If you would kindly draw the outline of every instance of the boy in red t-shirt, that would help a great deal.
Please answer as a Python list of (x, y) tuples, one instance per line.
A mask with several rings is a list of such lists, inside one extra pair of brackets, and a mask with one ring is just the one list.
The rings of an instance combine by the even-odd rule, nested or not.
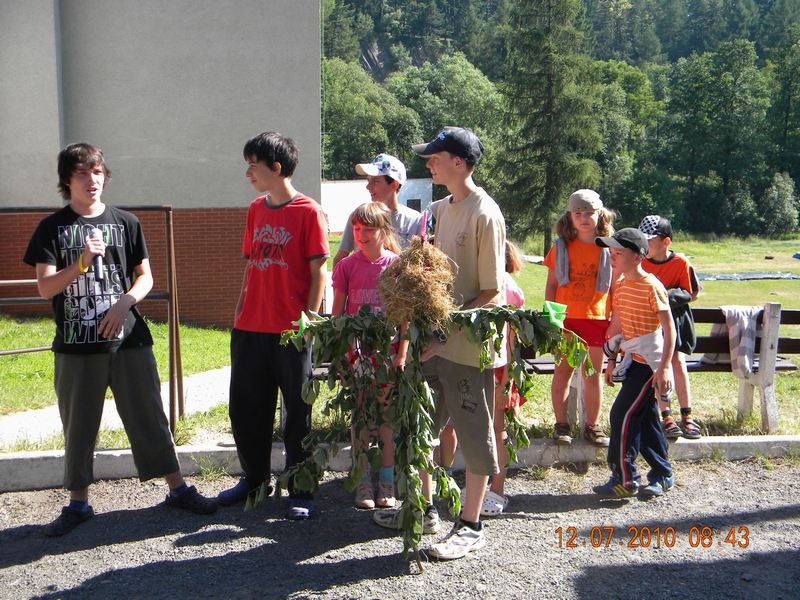
[[(281, 346), (280, 339), (283, 330), (292, 329), (303, 312), (318, 312), (324, 289), (327, 259), (330, 255), (327, 237), (327, 221), (320, 204), (294, 189), (291, 179), (298, 160), (295, 141), (273, 132), (265, 132), (247, 141), (243, 153), (248, 165), (246, 175), (255, 191), (267, 194), (255, 199), (249, 207), (242, 251), (248, 262), (236, 311), (235, 323), (231, 335), (231, 374), (229, 413), (238, 455), (245, 476), (233, 487), (220, 493), (216, 502), (224, 507), (245, 500), (249, 493), (270, 480), (272, 441), (278, 388), (281, 392), (286, 413), (284, 436), (287, 468), (303, 461), (309, 454), (302, 449), (302, 440), (310, 431), (311, 407), (303, 401), (301, 389), (312, 373), (309, 349), (298, 351), (294, 345)], [(285, 517), (295, 520), (308, 519), (314, 511), (313, 495), (296, 490), (289, 481), (290, 507)]]
[(700, 289), (700, 285), (692, 265), (686, 257), (669, 249), (673, 232), (670, 221), (658, 215), (651, 215), (644, 217), (639, 228), (649, 240), (649, 252), (642, 264), (643, 270), (656, 276), (667, 289), (670, 307), (676, 330), (676, 347), (672, 359), (676, 395), (680, 404), (681, 422), (680, 428), (672, 417), (669, 403), (660, 402), (663, 429), (666, 439), (675, 439), (682, 436), (688, 439), (700, 439), (702, 430), (691, 417), (691, 404), (689, 380), (684, 355), (693, 353), (696, 343), (696, 336), (693, 318), (689, 303), (696, 299)]

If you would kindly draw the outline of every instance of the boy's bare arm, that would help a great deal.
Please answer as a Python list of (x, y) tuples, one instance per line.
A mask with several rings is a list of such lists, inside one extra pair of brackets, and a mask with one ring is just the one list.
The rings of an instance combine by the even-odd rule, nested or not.
[(332, 266), (333, 270), (335, 268), (338, 263), (338, 262), (347, 257), (350, 253), (344, 250), (338, 250), (336, 254), (333, 259)]
[(242, 283), (239, 298), (236, 305), (234, 323), (238, 318), (242, 311), (246, 293), (247, 274), (249, 267), (249, 261), (248, 264), (245, 268), (243, 275)]
[(653, 385), (659, 394), (664, 394), (673, 388), (673, 377), (671, 367), (671, 361), (675, 346), (676, 336), (673, 319), (670, 310), (662, 310), (657, 313), (658, 318), (664, 333), (664, 345), (661, 360), (658, 368), (654, 374), (653, 381)]
[(499, 301), (500, 295), (500, 291), (497, 289), (485, 289), (487, 290), (482, 290), (479, 296), (463, 304), (462, 309), (466, 310), (486, 306), (490, 304), (495, 304)]
[(318, 312), (322, 301), (325, 286), (327, 269), (327, 257), (310, 260), (311, 281), (306, 312)]

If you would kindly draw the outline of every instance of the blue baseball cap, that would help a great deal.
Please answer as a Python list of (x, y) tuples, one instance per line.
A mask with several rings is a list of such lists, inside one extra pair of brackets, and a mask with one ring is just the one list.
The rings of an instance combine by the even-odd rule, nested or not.
[(417, 154), (424, 157), (445, 151), (464, 159), (469, 162), (477, 164), (484, 152), (484, 148), (479, 138), (470, 130), (460, 127), (445, 127), (434, 140), (426, 144), (413, 145), (412, 150)]

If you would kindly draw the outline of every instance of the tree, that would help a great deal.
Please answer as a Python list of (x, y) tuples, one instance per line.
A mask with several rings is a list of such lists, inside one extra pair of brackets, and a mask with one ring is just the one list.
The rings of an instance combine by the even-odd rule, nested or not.
[(595, 86), (591, 79), (588, 55), (581, 51), (582, 35), (573, 24), (579, 8), (577, 0), (519, 0), (514, 6), (510, 21), (509, 52), (505, 80), (499, 85), (507, 105), (505, 120), (507, 131), (503, 164), (504, 185), (498, 195), (511, 229), (517, 236), (539, 231), (545, 235), (545, 250), (550, 246), (552, 223), (572, 191), (579, 187), (590, 187), (598, 182), (598, 167), (592, 158), (601, 146), (602, 140), (593, 110), (596, 102)]
[(772, 59), (768, 63), (774, 82), (772, 89), (772, 99), (768, 117), (774, 149), (771, 166), (779, 172), (788, 172), (793, 180), (797, 180), (800, 175), (800, 24), (787, 29), (783, 40), (771, 54)]
[(667, 54), (670, 61), (675, 61), (679, 58), (684, 56), (683, 49), (680, 45), (680, 35), (686, 23), (688, 9), (686, 0), (660, 0), (650, 5), (655, 21), (655, 30), (663, 49)]
[(632, 5), (629, 0), (599, 0), (594, 22), (595, 46), (595, 55), (602, 60), (625, 60), (629, 58), (632, 52), (631, 43), (631, 27)]
[(726, 30), (725, 41), (731, 41), (738, 39), (745, 39), (751, 41), (755, 41), (755, 36), (758, 28), (760, 17), (758, 8), (754, 0), (723, 0), (723, 15), (725, 19)]
[(764, 174), (766, 149), (764, 132), (766, 108), (768, 104), (767, 90), (763, 78), (755, 65), (756, 55), (753, 43), (742, 40), (722, 44), (718, 52), (680, 60), (674, 70), (669, 109), (673, 116), (670, 162), (671, 170), (685, 181), (686, 189), (685, 203), (698, 215), (697, 227), (716, 227), (718, 231), (743, 233), (747, 225), (730, 216), (736, 214), (749, 219), (751, 204), (749, 189), (761, 183)]
[(764, 53), (769, 55), (769, 51), (779, 45), (780, 41), (783, 39), (785, 30), (792, 25), (800, 23), (800, 0), (774, 0), (770, 5), (767, 14), (763, 17), (758, 37), (759, 46)]
[(689, 0), (688, 5), (689, 11), (682, 35), (682, 40), (685, 52), (693, 52), (700, 53), (716, 50), (721, 42), (721, 34), (724, 30), (724, 19), (722, 9), (722, 0)]
[[(500, 128), (501, 98), (493, 83), (466, 59), (462, 53), (442, 56), (436, 64), (427, 62), (421, 67), (410, 67), (389, 77), (385, 83), (385, 88), (396, 98), (400, 105), (412, 110), (418, 115), (420, 136), (414, 143), (431, 140), (445, 125), (468, 127), (480, 137), (486, 149), (486, 155), (477, 174), (489, 174), (494, 170), (488, 167), (496, 157), (495, 142)], [(410, 156), (407, 165), (412, 176), (429, 176), (423, 161), (411, 160)], [(403, 152), (410, 153), (410, 145)]]
[(358, 39), (354, 30), (355, 20), (354, 9), (344, 4), (344, 0), (323, 0), (322, 5), (323, 37), (323, 55), (327, 58), (339, 58), (345, 61), (357, 61), (360, 53)]
[(763, 225), (762, 233), (768, 237), (774, 237), (779, 234), (793, 232), (798, 228), (798, 220), (797, 199), (794, 194), (794, 181), (785, 173), (776, 173), (773, 177), (771, 186), (766, 190), (759, 203), (759, 212)]
[(325, 59), (322, 64), (323, 70), (323, 179), (348, 179), (355, 176), (354, 165), (369, 159), (381, 152), (397, 153), (399, 143), (406, 148), (418, 138), (418, 121), (415, 111), (402, 108), (391, 94), (376, 84), (357, 63), (346, 63), (339, 59)]

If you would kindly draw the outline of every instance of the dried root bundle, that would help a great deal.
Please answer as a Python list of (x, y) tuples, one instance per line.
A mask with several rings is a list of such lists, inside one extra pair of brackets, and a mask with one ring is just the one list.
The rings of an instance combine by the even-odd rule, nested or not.
[(446, 329), (452, 311), (457, 309), (453, 301), (454, 268), (449, 258), (441, 251), (419, 237), (414, 237), (411, 243), (389, 267), (381, 274), (378, 284), (378, 290), (386, 310), (386, 315), (390, 322), (397, 324), (415, 321), (427, 323), (432, 329)]

